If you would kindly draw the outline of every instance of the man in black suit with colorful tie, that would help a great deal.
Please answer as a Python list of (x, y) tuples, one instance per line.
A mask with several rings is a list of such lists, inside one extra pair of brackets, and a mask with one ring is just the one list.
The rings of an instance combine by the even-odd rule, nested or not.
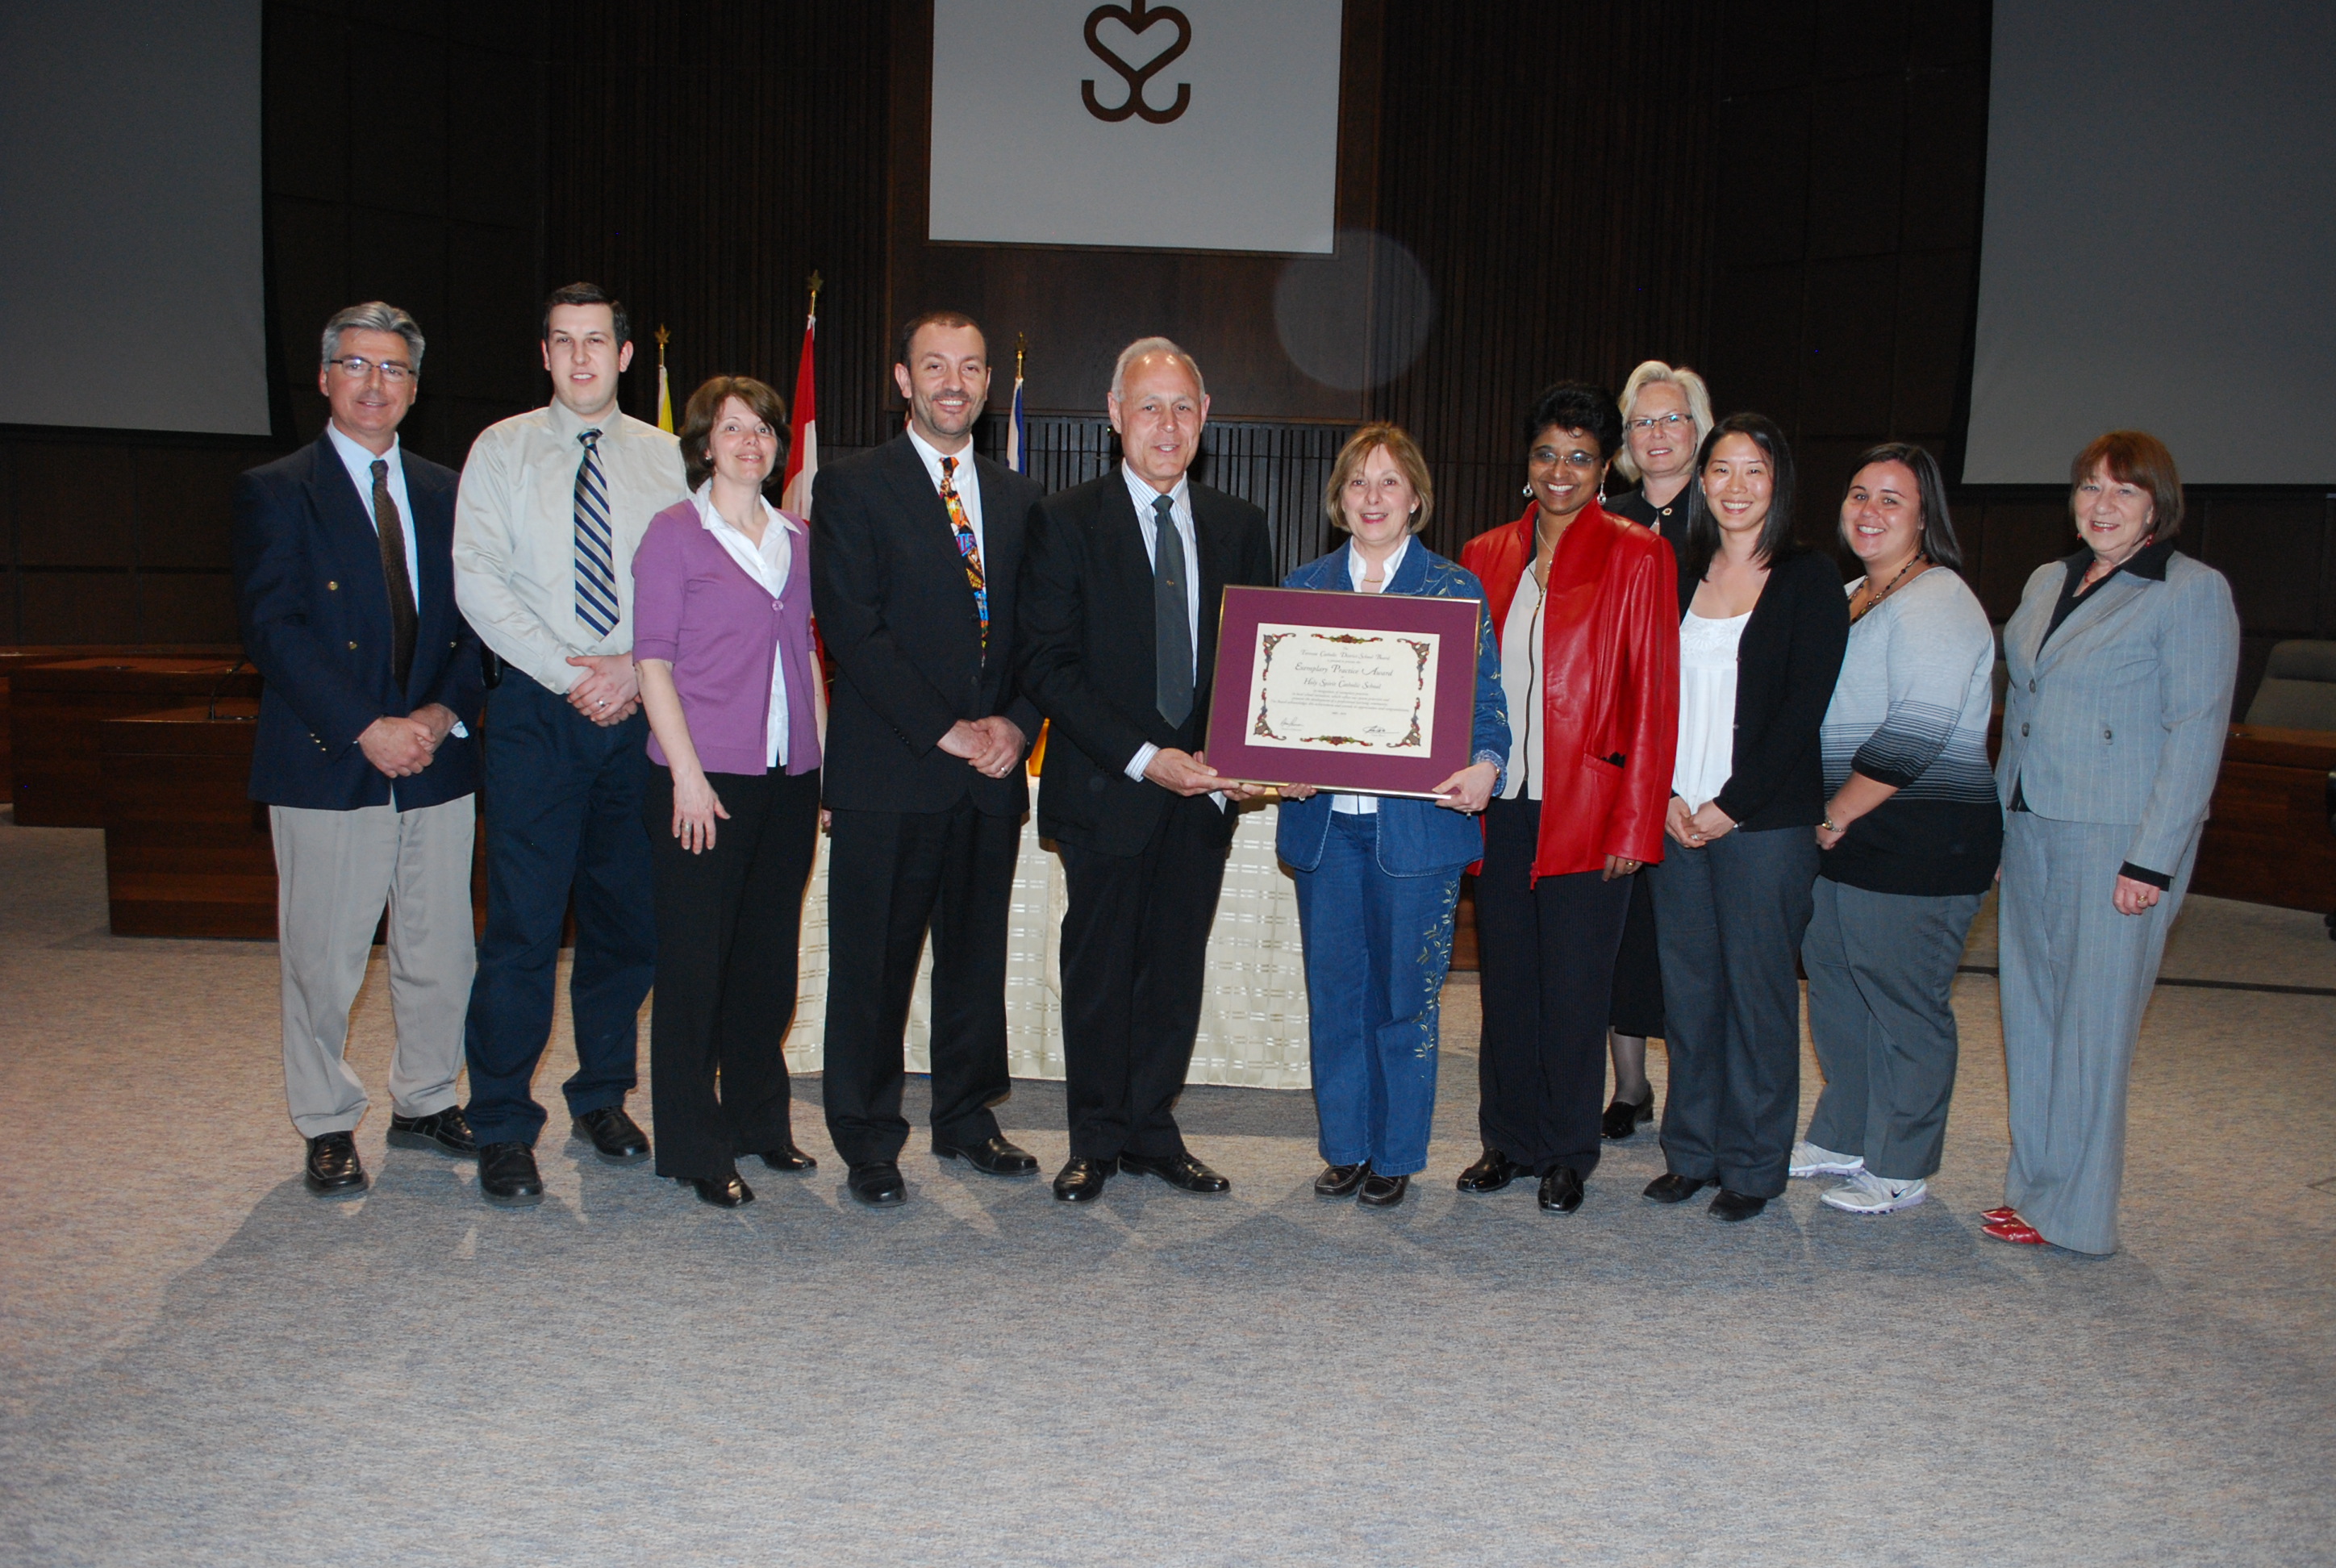
[(1272, 586), (1274, 557), (1263, 514), (1250, 503), (1188, 481), (1209, 404), (1197, 363), (1166, 338), (1133, 343), (1115, 366), (1108, 407), (1124, 462), (1105, 476), (1048, 497), (1031, 518), (1017, 658), (1023, 689), (1050, 722), (1038, 807), (1040, 833), (1060, 845), (1069, 893), (1060, 950), (1071, 1156), (1053, 1184), (1057, 1199), (1090, 1202), (1116, 1171), (1152, 1174), (1189, 1193), (1225, 1193), (1230, 1183), (1187, 1151), (1172, 1111), (1190, 1065), (1205, 983), (1205, 950), (1232, 831), (1232, 803), (1251, 793), (1212, 773), (1202, 756), (1221, 599), (1226, 585)]
[(1034, 707), (1017, 694), (1011, 668), (1025, 522), (1041, 491), (1035, 482), (973, 453), (971, 436), (990, 382), (985, 336), (970, 317), (946, 310), (920, 317), (904, 327), (894, 377), (909, 405), (905, 429), (892, 442), (822, 470), (811, 516), (813, 613), (836, 674), (823, 755), (822, 799), (831, 814), (828, 995), (822, 1083), (828, 1125), (856, 1199), (880, 1208), (906, 1201), (898, 1159), (910, 1128), (901, 1113), (904, 1029), (920, 953), (930, 930), (933, 947), (930, 1116), (934, 1153), (1000, 1177), (1035, 1174), (1037, 1161), (1003, 1137), (991, 1107), (1009, 1092), (1004, 998), (1007, 915), (1028, 788), (1022, 761), (1038, 722)]
[(482, 686), (478, 638), (455, 608), (451, 570), (455, 474), (403, 450), (396, 433), (416, 394), (424, 339), (410, 314), (377, 300), (338, 312), (324, 330), (318, 383), (332, 413), (316, 443), (242, 476), (235, 491), (234, 561), (241, 638), (265, 683), (250, 780), (251, 797), (268, 805), (277, 872), (284, 1056), (288, 1109), (307, 1146), (306, 1184), (322, 1195), (355, 1194), (367, 1185), (353, 1135), (370, 1101), (345, 1057), (349, 1017), (385, 906), (395, 1047), (387, 1080), (394, 1104), (388, 1142), (465, 1156), (476, 1154), (456, 1089), (474, 962), (470, 885), (480, 758), (469, 726), (478, 722)]

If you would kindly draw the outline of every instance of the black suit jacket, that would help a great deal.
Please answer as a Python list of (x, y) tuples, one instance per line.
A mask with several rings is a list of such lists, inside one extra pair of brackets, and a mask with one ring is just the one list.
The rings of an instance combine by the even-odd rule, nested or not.
[[(1796, 547), (1772, 561), (1768, 579), (1739, 638), (1732, 772), (1715, 801), (1742, 831), (1812, 826), (1823, 821), (1825, 797), (1819, 735), (1845, 652), (1849, 625), (1844, 580), (1828, 555)], [(1700, 582), (1681, 568), (1679, 605), (1683, 620)]]
[(367, 760), (355, 740), (376, 719), (441, 703), (473, 731), (469, 737), (449, 734), (422, 774), (394, 782), (401, 810), (442, 803), (476, 791), (481, 768), (476, 727), (483, 698), (479, 640), (454, 604), (451, 551), (457, 474), (407, 450), (400, 453), (418, 551), (418, 624), (410, 678), (400, 691), (392, 670), (392, 630), (378, 537), (370, 513), (326, 434), (307, 448), (240, 475), (234, 494), (233, 556), (242, 641), (264, 682), (248, 792), (254, 800), (293, 807), (342, 811), (392, 803), (392, 781)]
[(1002, 714), (1035, 740), (1038, 713), (1015, 688), (1012, 657), (1026, 520), (1043, 490), (1037, 482), (979, 456), (972, 457), (982, 515), (983, 560), (991, 620), (985, 656), (978, 612), (946, 506), (906, 433), (877, 448), (822, 468), (813, 491), (812, 562), (813, 600), (818, 628), (836, 672), (822, 763), (822, 794), (831, 808), (939, 813), (968, 796), (985, 814), (1017, 816), (1027, 809), (1027, 777), (1019, 767), (990, 780), (937, 744), (956, 722)]
[[(1204, 742), (1222, 591), (1227, 585), (1273, 586), (1275, 579), (1271, 541), (1262, 512), (1252, 504), (1196, 483), (1189, 485), (1199, 560), (1200, 610), (1194, 711), (1183, 726), (1168, 726), (1156, 708), (1153, 567), (1121, 468), (1116, 464), (1103, 477), (1047, 497), (1031, 514), (1017, 657), (1022, 687), (1050, 723), (1039, 803), (1039, 830), (1047, 838), (1114, 854), (1140, 852), (1173, 797), (1155, 783), (1128, 779), (1124, 770), (1144, 744), (1196, 751)], [(1224, 831), (1230, 840), (1232, 813), (1225, 812)]]

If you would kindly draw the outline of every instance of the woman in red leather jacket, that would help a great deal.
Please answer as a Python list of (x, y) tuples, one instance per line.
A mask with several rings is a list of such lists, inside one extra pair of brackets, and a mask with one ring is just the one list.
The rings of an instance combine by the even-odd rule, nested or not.
[(1679, 620), (1671, 547), (1658, 534), (1607, 514), (1594, 499), (1622, 434), (1614, 395), (1588, 383), (1562, 382), (1542, 394), (1529, 417), (1528, 506), (1521, 519), (1471, 540), (1461, 560), (1484, 584), (1500, 642), (1513, 743), (1504, 791), (1485, 812), (1485, 852), (1475, 894), (1484, 1019), (1480, 1057), (1480, 1126), (1484, 1154), (1458, 1178), (1462, 1192), (1494, 1193), (1527, 1173), (1540, 1176), (1539, 1201), (1544, 1211), (1574, 1212), (1600, 1154), (1607, 1018), (1612, 972), (1630, 903), (1630, 877), (1661, 855), (1677, 733)]

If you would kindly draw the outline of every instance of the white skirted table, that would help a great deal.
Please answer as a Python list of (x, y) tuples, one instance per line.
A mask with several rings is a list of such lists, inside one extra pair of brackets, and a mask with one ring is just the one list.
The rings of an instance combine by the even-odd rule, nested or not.
[[(1251, 807), (1239, 816), (1208, 950), (1207, 986), (1188, 1082), (1287, 1089), (1309, 1088), (1307, 999), (1294, 886), (1274, 853), (1274, 809)], [(1010, 1071), (1015, 1077), (1064, 1078), (1058, 950), (1066, 891), (1062, 862), (1038, 837), (1034, 813), (1025, 820), (1008, 919), (1006, 995)], [(822, 1058), (829, 934), (827, 912), (828, 846), (822, 833), (808, 891), (802, 931), (797, 1008), (784, 1053), (791, 1071), (819, 1071)], [(907, 1059), (910, 1071), (929, 1070), (930, 948), (920, 966), (907, 1030)]]

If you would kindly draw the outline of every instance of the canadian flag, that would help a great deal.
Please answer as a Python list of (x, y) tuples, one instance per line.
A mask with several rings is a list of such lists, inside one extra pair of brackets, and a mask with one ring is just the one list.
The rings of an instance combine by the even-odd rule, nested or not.
[(818, 463), (815, 397), (814, 355), (817, 286), (813, 285), (792, 404), (791, 443), (783, 487), (782, 509), (798, 517), (808, 517)]

